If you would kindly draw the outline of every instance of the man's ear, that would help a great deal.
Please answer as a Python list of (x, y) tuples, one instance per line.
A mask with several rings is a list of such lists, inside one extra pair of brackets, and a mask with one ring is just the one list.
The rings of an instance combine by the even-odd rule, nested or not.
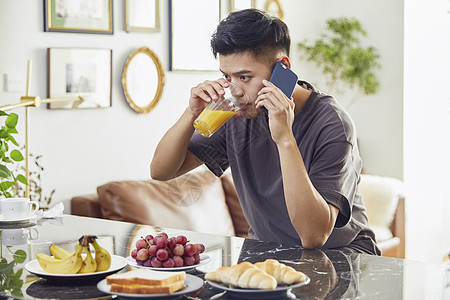
[(279, 60), (276, 61), (281, 61), (283, 64), (289, 68), (291, 68), (291, 65), (289, 57), (285, 56), (283, 56), (277, 59)]

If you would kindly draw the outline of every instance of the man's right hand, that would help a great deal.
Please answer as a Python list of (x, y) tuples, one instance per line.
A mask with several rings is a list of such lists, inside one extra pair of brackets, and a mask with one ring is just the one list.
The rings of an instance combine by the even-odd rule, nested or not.
[(189, 101), (189, 106), (178, 120), (166, 133), (158, 144), (155, 150), (150, 169), (152, 178), (159, 180), (166, 180), (174, 178), (191, 170), (203, 164), (197, 157), (188, 150), (189, 141), (194, 131), (193, 122), (195, 119), (211, 101), (216, 101), (224, 92), (223, 88), (228, 87), (229, 83), (222, 78), (215, 81), (205, 81), (192, 88)]
[(199, 84), (191, 89), (189, 104), (190, 111), (194, 117), (197, 117), (203, 110), (211, 101), (216, 101), (220, 95), (224, 95), (224, 91), (223, 88), (229, 87), (229, 82), (222, 78), (215, 81), (211, 81), (207, 80)]

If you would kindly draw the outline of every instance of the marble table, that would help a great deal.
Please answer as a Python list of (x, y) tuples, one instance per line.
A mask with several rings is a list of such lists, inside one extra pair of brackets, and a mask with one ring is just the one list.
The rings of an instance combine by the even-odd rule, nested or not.
[[(68, 215), (53, 219), (33, 219), (13, 224), (0, 222), (1, 240), (1, 255), (0, 278), (2, 285), (0, 292), (0, 298), (37, 299), (109, 299), (117, 296), (101, 292), (96, 285), (102, 278), (93, 277), (82, 280), (74, 279), (69, 280), (43, 279), (28, 272), (24, 266), (35, 258), (37, 253), (49, 253), (48, 248), (53, 242), (68, 249), (75, 249), (78, 238), (87, 234), (98, 235), (98, 242), (114, 255), (128, 257), (136, 242), (141, 236), (165, 231), (169, 236), (184, 235), (193, 243), (203, 243), (206, 247), (205, 254), (211, 258), (211, 262), (186, 272), (203, 279), (206, 272), (213, 271), (222, 266), (229, 266), (244, 261), (257, 262), (270, 258), (274, 258), (303, 272), (310, 278), (310, 282), (303, 286), (274, 293), (243, 293), (239, 291), (225, 291), (205, 283), (199, 289), (188, 294), (177, 295), (169, 298), (182, 299), (239, 299), (248, 298), (259, 299), (263, 298), (282, 299), (450, 299), (450, 266), (428, 264), (420, 262), (354, 253), (345, 249), (335, 250), (305, 250), (298, 246), (181, 230)], [(13, 253), (25, 253), (26, 258), (17, 262)], [(11, 277), (16, 282), (23, 283), (11, 290)], [(6, 281), (10, 285), (5, 288)], [(127, 271), (127, 266), (121, 271)]]

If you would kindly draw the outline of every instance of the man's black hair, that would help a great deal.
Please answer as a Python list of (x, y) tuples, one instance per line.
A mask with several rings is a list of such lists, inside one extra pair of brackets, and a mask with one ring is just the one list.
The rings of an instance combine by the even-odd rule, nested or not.
[(251, 53), (256, 57), (268, 55), (276, 55), (277, 52), (282, 51), (289, 57), (290, 45), (291, 42), (287, 25), (279, 19), (271, 16), (267, 13), (256, 9), (246, 9), (231, 13), (223, 20), (219, 24), (211, 39), (211, 46), (215, 59), (219, 54), (226, 55), (246, 52)]

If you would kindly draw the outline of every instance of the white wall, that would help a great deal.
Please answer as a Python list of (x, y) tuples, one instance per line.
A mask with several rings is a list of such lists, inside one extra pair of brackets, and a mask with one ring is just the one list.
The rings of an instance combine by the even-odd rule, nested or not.
[(405, 2), (404, 99), (405, 118), (404, 123), (404, 171), (408, 192), (406, 205), (408, 213), (407, 226), (407, 245), (408, 257), (419, 260), (439, 261), (443, 256), (445, 250), (450, 250), (450, 224), (449, 220), (450, 212), (450, 195), (448, 187), (450, 180), (449, 170), (450, 164), (450, 137), (449, 133), (450, 123), (450, 93), (449, 89), (450, 75), (450, 41), (447, 37), (450, 30), (450, 24), (449, 1), (428, 1), (413, 0)]
[[(0, 0), (0, 75), (11, 72), (18, 72), (25, 78), (27, 59), (33, 59), (32, 94), (46, 98), (46, 47), (75, 47), (108, 48), (113, 50), (113, 78), (112, 107), (105, 109), (77, 110), (48, 110), (43, 107), (31, 110), (31, 152), (44, 155), (43, 162), (46, 170), (43, 182), (44, 190), (56, 189), (55, 201), (63, 201), (67, 204), (72, 196), (93, 193), (97, 186), (112, 180), (148, 178), (150, 161), (157, 142), (185, 108), (190, 87), (205, 79), (218, 78), (220, 73), (168, 72), (168, 1), (161, 0), (161, 33), (127, 33), (123, 31), (123, 1), (114, 0), (114, 35), (83, 34), (43, 32), (43, 1), (10, 0)], [(402, 93), (403, 1), (334, 0), (310, 1), (282, 0), (286, 21), (291, 31), (293, 68), (301, 78), (315, 82), (319, 80), (321, 76), (314, 67), (300, 60), (296, 44), (306, 38), (313, 40), (319, 36), (326, 18), (340, 16), (356, 16), (368, 32), (367, 44), (377, 47), (380, 51), (382, 68), (379, 72), (381, 80), (381, 91), (377, 96), (363, 97), (350, 111), (357, 126), (366, 173), (390, 176), (402, 179), (403, 175)], [(123, 95), (120, 80), (125, 60), (132, 51), (141, 46), (147, 46), (158, 55), (166, 72), (166, 83), (161, 101), (150, 114), (140, 115), (129, 108)], [(22, 93), (6, 93), (0, 80), (0, 105), (17, 102), (25, 92), (25, 85)], [(265, 0), (258, 0), (258, 7), (264, 7)]]
[(323, 4), (325, 18), (332, 16), (353, 16), (360, 19), (368, 35), (364, 40), (367, 46), (375, 46), (378, 50), (380, 57), (381, 69), (377, 71), (381, 87), (379, 93), (369, 96), (361, 97), (356, 104), (349, 109), (357, 127), (361, 154), (363, 158), (365, 173), (388, 176), (403, 179), (403, 161), (402, 157), (403, 145), (402, 135), (403, 131), (403, 91), (401, 82), (403, 75), (403, 62), (402, 58), (403, 52), (403, 19), (402, 15), (403, 7), (403, 1), (367, 1), (344, 0), (340, 1), (325, 0)]

